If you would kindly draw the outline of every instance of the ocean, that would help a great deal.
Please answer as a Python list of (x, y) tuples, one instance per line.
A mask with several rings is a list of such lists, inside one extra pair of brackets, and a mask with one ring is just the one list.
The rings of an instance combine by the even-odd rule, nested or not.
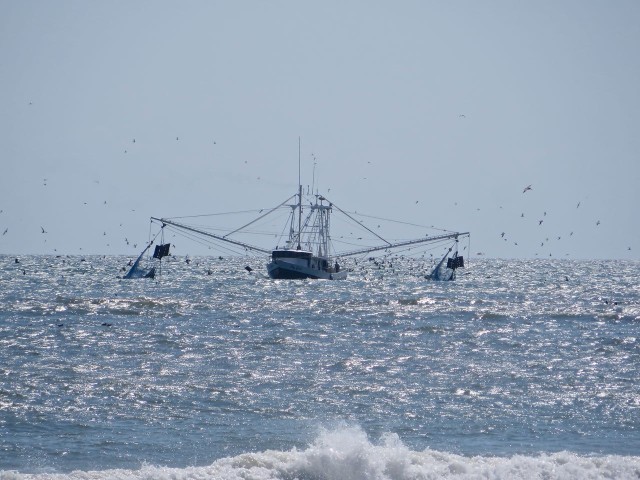
[(427, 281), (425, 266), (400, 258), (382, 264), (363, 259), (343, 265), (352, 270), (345, 281), (267, 279), (264, 259), (199, 257), (188, 263), (181, 257), (169, 257), (158, 279), (121, 280), (128, 256), (6, 256), (0, 256), (0, 479), (449, 479), (640, 479), (640, 261), (509, 260), (472, 260), (453, 283)]

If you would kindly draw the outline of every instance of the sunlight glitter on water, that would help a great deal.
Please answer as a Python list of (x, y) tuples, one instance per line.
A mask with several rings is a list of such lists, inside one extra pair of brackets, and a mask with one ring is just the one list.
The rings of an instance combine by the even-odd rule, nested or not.
[(342, 282), (284, 282), (243, 271), (244, 262), (212, 265), (212, 276), (201, 269), (169, 264), (161, 281), (125, 282), (117, 278), (119, 258), (99, 258), (80, 268), (52, 263), (50, 268), (65, 268), (65, 284), (44, 275), (16, 282), (11, 266), (0, 271), (1, 299), (6, 308), (0, 313), (0, 371), (4, 406), (0, 414), (1, 448), (14, 453), (1, 468), (36, 467), (38, 462), (66, 469), (137, 467), (143, 462), (187, 467), (197, 455), (201, 466), (247, 452), (286, 451), (312, 443), (316, 426), (342, 420), (352, 422), (374, 437), (395, 431), (413, 453), (432, 447), (445, 455), (533, 455), (564, 450), (596, 455), (634, 454), (637, 448), (640, 348), (636, 332), (639, 321), (638, 263), (576, 262), (483, 262), (451, 284), (428, 282), (419, 276), (369, 270), (366, 282), (356, 276)]

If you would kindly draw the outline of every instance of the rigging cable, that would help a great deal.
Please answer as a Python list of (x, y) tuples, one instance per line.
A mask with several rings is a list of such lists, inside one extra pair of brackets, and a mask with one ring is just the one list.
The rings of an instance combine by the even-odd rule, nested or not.
[(347, 213), (344, 211), (334, 203), (324, 197), (321, 198), (323, 198), (328, 201), (329, 201), (330, 205), (334, 207), (339, 211), (371, 233), (378, 238), (389, 245), (393, 245), (392, 244), (361, 223), (356, 220)]
[(293, 198), (295, 196), (291, 196), (282, 202), (282, 203), (275, 207), (270, 210), (264, 214), (260, 216), (243, 226), (238, 228), (235, 230), (223, 236), (223, 238), (226, 238), (231, 235), (249, 226), (268, 215), (282, 206), (287, 202)]

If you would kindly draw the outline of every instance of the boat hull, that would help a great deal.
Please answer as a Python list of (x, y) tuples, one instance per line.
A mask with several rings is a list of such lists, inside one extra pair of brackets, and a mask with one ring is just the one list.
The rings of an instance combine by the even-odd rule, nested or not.
[(268, 262), (267, 268), (268, 274), (271, 278), (276, 279), (322, 279), (333, 280), (346, 279), (347, 275), (346, 271), (333, 272), (329, 271), (315, 269), (304, 266), (291, 263), (281, 259)]

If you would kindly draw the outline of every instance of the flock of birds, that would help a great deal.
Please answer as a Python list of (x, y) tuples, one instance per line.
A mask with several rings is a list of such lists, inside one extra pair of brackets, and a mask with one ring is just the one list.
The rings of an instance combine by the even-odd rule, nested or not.
[[(539, 247), (541, 248), (550, 243), (550, 236), (545, 236), (540, 238), (540, 242)], [(125, 244), (131, 248), (137, 249), (138, 245), (139, 244), (130, 242), (128, 238), (123, 235), (123, 240)], [(542, 226), (544, 223), (548, 213), (544, 210), (541, 217), (536, 220), (538, 226)], [(521, 194), (526, 194), (533, 190), (533, 186), (530, 184), (524, 187)], [(509, 239), (507, 232), (503, 231), (499, 235), (504, 241), (508, 241)], [(49, 233), (44, 226), (40, 225), (40, 234), (45, 236)], [(6, 236), (9, 232), (9, 227), (5, 227), (2, 233), (2, 236)], [(558, 241), (562, 239), (562, 235), (556, 235), (558, 234), (552, 236)], [(601, 226), (601, 222), (598, 218), (595, 222), (595, 227)], [(48, 178), (43, 178), (43, 186), (47, 186)], [(576, 205), (576, 209), (580, 208), (582, 202), (578, 201)], [(571, 238), (574, 234), (573, 230), (567, 234)], [(525, 218), (525, 214), (523, 211), (520, 215), (521, 218)], [(518, 242), (514, 240), (513, 245), (518, 247)], [(107, 237), (107, 232), (103, 231), (103, 237)], [(102, 205), (107, 206), (107, 202), (105, 199)], [(483, 252), (478, 252), (477, 255), (483, 255)], [(110, 243), (106, 243), (107, 247), (111, 247)], [(0, 216), (4, 211), (5, 210), (0, 210)], [(631, 251), (630, 245), (626, 250)], [(540, 252), (536, 252), (535, 255), (538, 256)], [(135, 144), (135, 138), (131, 141)], [(416, 199), (415, 204), (420, 203)], [(315, 157), (312, 153), (312, 155), (315, 162)], [(550, 252), (548, 256), (553, 256)], [(179, 140), (178, 136), (175, 140)], [(87, 205), (86, 201), (83, 205)], [(53, 252), (57, 252), (56, 248)]]
[[(541, 217), (536, 220), (537, 224), (539, 227), (543, 225), (547, 216), (547, 211), (543, 211)], [(541, 248), (549, 244), (550, 237), (545, 235), (544, 238), (541, 237), (539, 248)], [(525, 194), (533, 190), (533, 186), (530, 184), (524, 187), (521, 194)], [(507, 234), (504, 230), (499, 235), (504, 241), (508, 241)], [(597, 218), (594, 222), (595, 227), (601, 226), (601, 221)], [(562, 240), (562, 235), (556, 235), (553, 235), (557, 241)], [(575, 208), (577, 209), (581, 207), (582, 202), (578, 201)], [(574, 231), (570, 231), (567, 236), (574, 237)], [(520, 218), (526, 218), (525, 213), (521, 212)], [(513, 241), (514, 246), (518, 246), (518, 241)], [(549, 257), (553, 257), (553, 253), (549, 253)], [(483, 255), (483, 252), (478, 252), (478, 255)], [(541, 252), (536, 252), (535, 255), (538, 256)], [(626, 250), (631, 251), (630, 245)], [(569, 256), (568, 252), (565, 256)]]
[[(558, 234), (541, 237), (539, 241), (539, 246), (544, 247), (549, 244), (551, 237), (557, 240), (561, 240), (563, 236)], [(137, 243), (130, 242), (126, 236), (122, 234), (122, 239), (126, 246), (130, 248), (137, 249), (138, 245)], [(536, 219), (538, 226), (544, 226), (547, 215), (546, 210), (540, 218)], [(40, 234), (44, 236), (44, 242), (46, 242), (46, 238), (49, 232), (44, 225), (39, 225)], [(526, 194), (533, 191), (533, 187), (530, 183), (522, 188), (522, 194)], [(501, 231), (500, 236), (504, 241), (508, 241), (510, 236), (506, 231)], [(2, 238), (10, 234), (10, 228), (6, 225), (1, 234)], [(46, 187), (49, 183), (48, 178), (43, 178), (42, 186)], [(317, 160), (313, 152), (311, 156), (315, 167)], [(131, 138), (130, 145), (136, 145), (136, 138)], [(598, 218), (595, 222), (596, 227), (601, 226), (601, 222)], [(110, 237), (106, 231), (102, 231), (102, 237)], [(571, 238), (575, 233), (572, 231), (566, 234)], [(463, 119), (467, 117), (463, 114), (459, 114), (459, 118)], [(176, 143), (180, 141), (180, 137), (176, 135), (175, 139)], [(582, 202), (577, 202), (576, 208), (580, 208)], [(2, 222), (2, 216), (3, 210), (0, 210), (0, 222)], [(521, 218), (525, 218), (525, 214), (523, 211), (520, 215)], [(518, 247), (518, 242), (514, 240), (513, 245)], [(104, 200), (103, 205), (107, 207), (107, 200)], [(125, 148), (123, 153), (127, 154), (129, 150)], [(213, 146), (218, 143), (212, 139)], [(632, 247), (628, 246), (626, 250), (630, 251)], [(414, 200), (416, 205), (419, 203), (419, 200)], [(478, 252), (477, 255), (483, 255), (483, 252)], [(106, 246), (111, 247), (110, 241)], [(371, 165), (371, 160), (366, 162)], [(96, 179), (95, 183), (100, 183)], [(85, 206), (88, 202), (83, 202)], [(82, 252), (82, 247), (78, 249)], [(55, 253), (58, 249), (53, 249)], [(548, 256), (553, 256), (550, 252)], [(30, 106), (33, 103), (29, 102)], [(539, 253), (534, 254), (539, 256)]]

